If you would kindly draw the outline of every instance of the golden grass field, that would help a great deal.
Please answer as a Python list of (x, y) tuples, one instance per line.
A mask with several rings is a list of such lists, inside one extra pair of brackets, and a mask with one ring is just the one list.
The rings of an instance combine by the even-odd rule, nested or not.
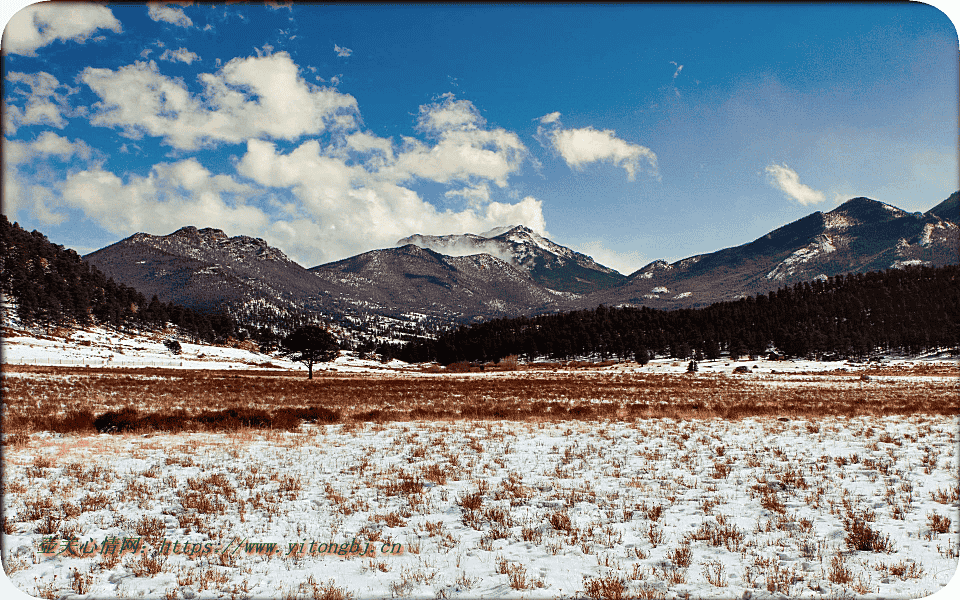
[[(64, 431), (83, 430), (82, 413), (95, 416), (108, 411), (135, 410), (147, 430), (152, 415), (177, 414), (182, 427), (204, 429), (230, 428), (230, 424), (189, 423), (189, 416), (214, 411), (262, 411), (270, 414), (283, 409), (324, 409), (337, 413), (326, 421), (399, 421), (423, 419), (487, 419), (538, 420), (663, 418), (824, 417), (828, 416), (953, 415), (960, 414), (960, 406), (955, 367), (939, 364), (904, 367), (881, 367), (855, 372), (845, 371), (771, 374), (741, 377), (718, 374), (676, 374), (612, 373), (593, 368), (535, 368), (477, 373), (321, 373), (312, 381), (289, 371), (194, 371), (178, 369), (3, 366), (4, 430), (8, 434), (41, 430)], [(285, 418), (280, 427), (295, 428), (300, 422)]]

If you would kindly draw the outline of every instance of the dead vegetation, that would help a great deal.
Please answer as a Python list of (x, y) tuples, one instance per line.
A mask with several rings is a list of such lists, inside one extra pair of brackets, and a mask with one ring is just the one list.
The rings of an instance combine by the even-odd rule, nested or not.
[[(487, 420), (628, 420), (636, 418), (715, 418), (730, 420), (752, 417), (772, 417), (792, 419), (923, 414), (950, 415), (960, 413), (960, 403), (952, 383), (935, 378), (892, 385), (848, 385), (854, 378), (848, 373), (790, 375), (786, 385), (765, 385), (762, 381), (716, 375), (680, 375), (637, 373), (609, 374), (575, 365), (560, 373), (537, 369), (507, 370), (489, 375), (323, 374), (310, 381), (297, 374), (272, 371), (192, 371), (168, 369), (108, 369), (3, 365), (3, 369), (18, 376), (3, 378), (5, 444), (23, 443), (23, 434), (39, 431), (64, 433), (129, 432), (231, 431), (248, 428), (294, 430), (304, 422), (320, 423), (474, 419)], [(729, 467), (720, 453), (711, 473), (719, 480), (730, 475)]]

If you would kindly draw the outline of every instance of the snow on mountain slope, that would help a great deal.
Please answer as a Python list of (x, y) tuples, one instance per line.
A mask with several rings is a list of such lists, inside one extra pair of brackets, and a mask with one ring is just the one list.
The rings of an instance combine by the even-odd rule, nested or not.
[(459, 235), (436, 236), (417, 234), (402, 239), (397, 242), (398, 247), (411, 244), (449, 256), (467, 256), (481, 253), (494, 256), (528, 273), (538, 283), (551, 289), (563, 292), (583, 293), (607, 288), (619, 283), (625, 278), (613, 269), (599, 264), (590, 257), (555, 243), (524, 226), (519, 225), (511, 227), (499, 227), (478, 235), (470, 233)]

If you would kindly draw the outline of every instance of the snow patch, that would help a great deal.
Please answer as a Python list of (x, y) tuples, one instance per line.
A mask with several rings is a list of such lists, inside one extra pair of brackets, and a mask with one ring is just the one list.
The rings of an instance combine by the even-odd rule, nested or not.
[(806, 246), (795, 251), (780, 263), (766, 275), (767, 279), (777, 280), (781, 281), (794, 274), (799, 266), (805, 263), (813, 260), (821, 256), (835, 251), (836, 247), (833, 242), (833, 237), (826, 235), (819, 235), (815, 240)]

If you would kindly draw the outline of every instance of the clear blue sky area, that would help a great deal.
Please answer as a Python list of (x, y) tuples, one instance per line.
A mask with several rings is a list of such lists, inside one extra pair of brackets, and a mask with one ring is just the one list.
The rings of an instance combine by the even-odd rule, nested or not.
[(504, 5), (130, 4), (42, 3), (14, 12), (4, 33), (4, 214), (84, 254), (137, 232), (168, 234), (187, 224), (261, 237), (307, 267), (387, 246), (410, 234), (478, 233), (501, 225), (524, 224), (627, 274), (658, 258), (673, 260), (744, 243), (814, 211), (828, 211), (852, 197), (865, 196), (911, 211), (926, 211), (958, 189), (958, 37), (948, 16), (925, 4), (615, 5)]

